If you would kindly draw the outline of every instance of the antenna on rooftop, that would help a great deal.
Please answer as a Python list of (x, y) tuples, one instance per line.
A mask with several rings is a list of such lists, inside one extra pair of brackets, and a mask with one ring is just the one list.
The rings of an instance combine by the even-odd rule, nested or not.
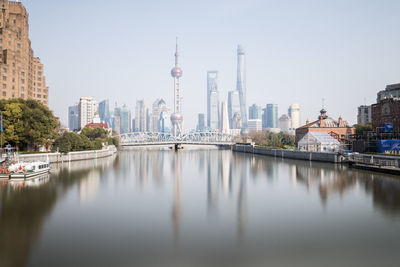
[(326, 108), (325, 107), (325, 100), (326, 99), (322, 98), (322, 109)]

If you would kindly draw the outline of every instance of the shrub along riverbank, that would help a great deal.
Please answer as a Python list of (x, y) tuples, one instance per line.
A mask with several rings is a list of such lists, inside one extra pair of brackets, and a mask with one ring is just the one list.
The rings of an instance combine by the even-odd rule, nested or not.
[(285, 133), (282, 132), (278, 133), (273, 133), (268, 131), (264, 131), (260, 132), (258, 131), (254, 131), (246, 135), (241, 136), (241, 142), (245, 142), (249, 139), (251, 139), (254, 144), (261, 147), (270, 148), (295, 149), (295, 137), (292, 135)]
[(62, 136), (58, 137), (54, 143), (53, 150), (58, 150), (63, 153), (68, 152), (75, 151), (94, 150), (98, 150), (102, 148), (104, 143), (105, 144), (118, 146), (118, 140), (115, 138), (109, 137), (107, 131), (102, 128), (98, 127), (85, 127), (80, 134), (72, 132), (64, 132)]

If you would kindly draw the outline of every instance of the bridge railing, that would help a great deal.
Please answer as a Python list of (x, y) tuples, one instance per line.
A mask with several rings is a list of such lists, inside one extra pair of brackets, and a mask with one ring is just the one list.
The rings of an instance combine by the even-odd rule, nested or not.
[(195, 143), (204, 144), (232, 144), (234, 140), (234, 136), (232, 135), (216, 132), (197, 132), (189, 133), (178, 136), (174, 136), (168, 133), (150, 132), (135, 132), (131, 133), (122, 134), (119, 136), (121, 145), (129, 145), (152, 144), (191, 144)]

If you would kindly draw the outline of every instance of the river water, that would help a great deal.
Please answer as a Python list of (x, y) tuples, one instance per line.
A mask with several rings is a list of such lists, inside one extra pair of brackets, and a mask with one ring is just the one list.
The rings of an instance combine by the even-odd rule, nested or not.
[(400, 177), (351, 169), (339, 165), (282, 159), (212, 149), (196, 150), (186, 149), (178, 152), (167, 150), (140, 150), (119, 152), (115, 157), (53, 166), (54, 171), (48, 178), (24, 183), (0, 182), (0, 266), (367, 266), (400, 266)]

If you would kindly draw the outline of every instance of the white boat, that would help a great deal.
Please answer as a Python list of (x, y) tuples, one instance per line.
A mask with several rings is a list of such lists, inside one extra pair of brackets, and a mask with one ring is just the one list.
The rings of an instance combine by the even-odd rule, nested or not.
[(0, 179), (26, 179), (30, 178), (35, 177), (42, 174), (49, 173), (50, 171), (50, 163), (48, 162), (41, 161), (37, 161), (35, 162), (19, 162), (11, 164), (7, 167), (4, 163), (1, 168), (0, 171)]

